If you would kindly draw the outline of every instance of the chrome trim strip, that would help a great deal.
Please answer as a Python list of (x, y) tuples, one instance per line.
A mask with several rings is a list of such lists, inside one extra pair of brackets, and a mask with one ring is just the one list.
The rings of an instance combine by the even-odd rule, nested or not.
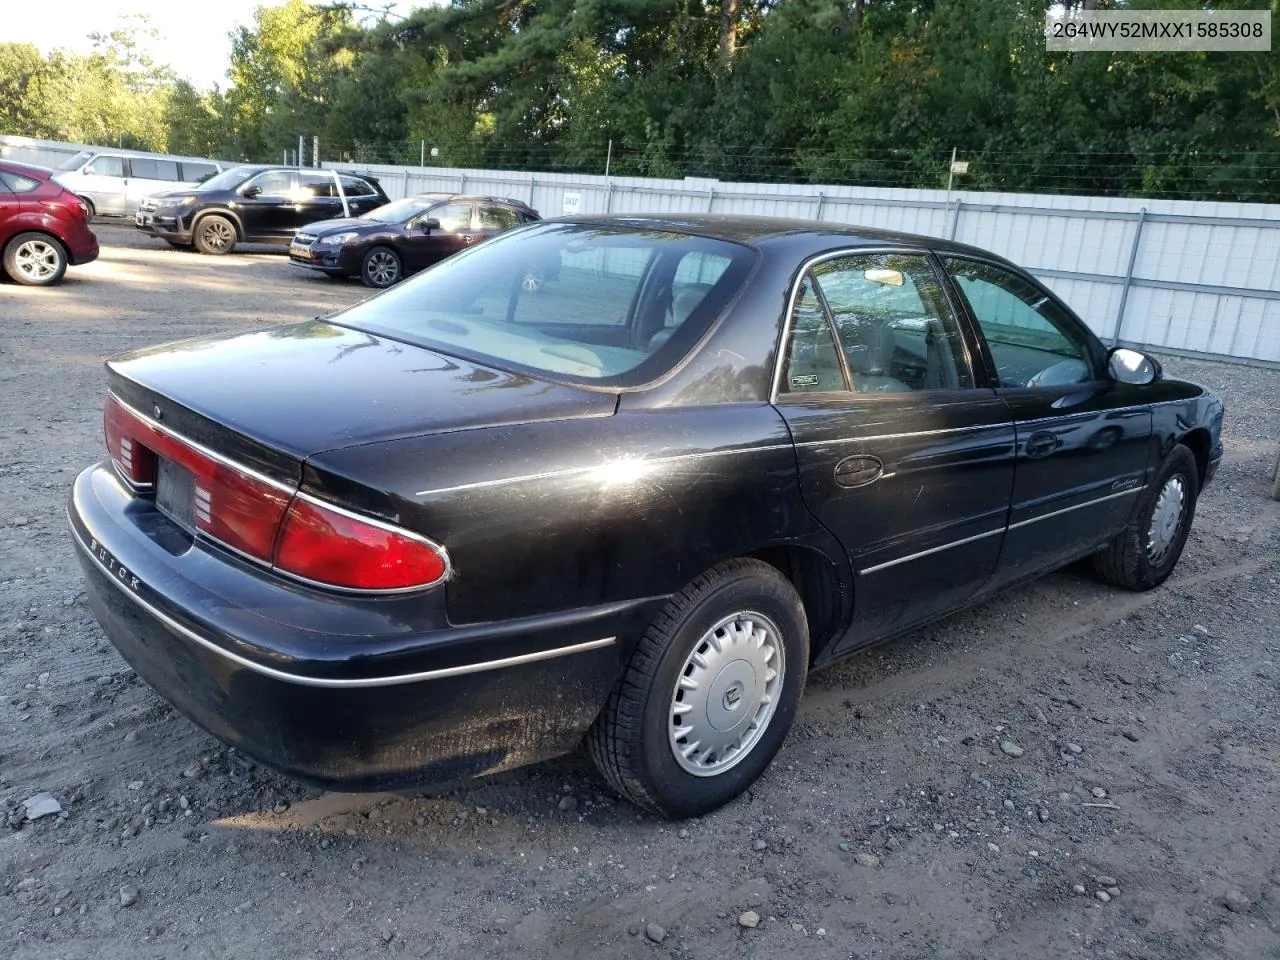
[[(605, 469), (610, 465), (609, 461), (593, 465), (505, 478), (478, 481), (439, 488), (432, 488), (416, 492), (414, 496), (425, 496), (488, 488), (509, 484), (586, 474)], [(624, 462), (638, 466), (647, 467), (689, 460), (699, 460), (717, 457), (785, 449), (794, 449), (794, 443), (786, 442), (755, 446), (672, 455), (647, 459), (643, 458), (627, 459), (612, 462)]]
[(1070, 506), (1039, 516), (1010, 525), (1007, 529), (1011, 530), (1019, 528), (1083, 508), (1121, 497), (1132, 495), (1146, 489), (1146, 483), (1136, 487)]
[(616, 636), (504, 658), (415, 673), (380, 677), (347, 679), (310, 677), (287, 672), (255, 662), (217, 645), (185, 626), (139, 596), (116, 578), (89, 549), (77, 532), (75, 541), (116, 587), (170, 630), (216, 654), (250, 670), (277, 680), (305, 686), (335, 689), (351, 689), (381, 687), (448, 678), (527, 664), (602, 648), (616, 643)]
[(956, 547), (1007, 532), (1004, 526), (996, 529), (948, 543), (882, 563), (860, 570), (858, 575), (866, 575)]
[(948, 543), (860, 570), (858, 575), (865, 575), (921, 558), (952, 548), (1016, 529), (1083, 508), (1121, 497), (1138, 493), (1147, 487), (1143, 485), (1084, 502), (994, 530)]
[(797, 442), (795, 447), (807, 447), (856, 442), (868, 442), (899, 439), (919, 436), (940, 435), (964, 432), (973, 432), (991, 430), (1011, 430), (1014, 425), (1013, 421), (1004, 421), (996, 423), (918, 431), (912, 431), (889, 434), (831, 438), (827, 439)]
[(111, 395), (124, 409), (174, 440), (227, 467), (235, 470), (285, 493), (293, 495), (298, 488), (269, 477), (224, 456), (180, 434), (136, 409), (112, 392)]

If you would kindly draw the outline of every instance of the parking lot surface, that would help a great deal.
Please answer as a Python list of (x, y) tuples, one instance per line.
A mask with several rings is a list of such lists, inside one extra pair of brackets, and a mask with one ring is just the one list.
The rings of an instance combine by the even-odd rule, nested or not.
[[(1166, 358), (1166, 369), (1219, 390), (1227, 405), (1225, 462), (1203, 499), (1182, 563), (1164, 588), (1138, 595), (1104, 587), (1080, 564), (811, 676), (792, 734), (772, 767), (744, 798), (701, 820), (664, 824), (616, 800), (576, 756), (425, 796), (322, 794), (258, 767), (173, 712), (119, 659), (88, 612), (63, 509), (73, 475), (102, 456), (103, 358), (138, 346), (324, 314), (365, 296), (364, 286), (303, 273), (264, 247), (217, 258), (177, 251), (118, 224), (97, 222), (103, 255), (50, 290), (0, 282), (0, 856), (0, 954), (16, 958), (285, 957), (812, 957), (817, 958), (1276, 957), (1280, 923), (1280, 504), (1269, 499), (1266, 473), (1280, 438), (1280, 371)], [(22, 803), (47, 791), (62, 811), (30, 820)]]

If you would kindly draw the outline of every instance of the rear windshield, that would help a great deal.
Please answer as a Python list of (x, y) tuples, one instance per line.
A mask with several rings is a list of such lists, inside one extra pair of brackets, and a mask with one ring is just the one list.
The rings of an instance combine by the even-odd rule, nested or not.
[(500, 235), (331, 318), (332, 322), (387, 336), (501, 368), (526, 371), (556, 379), (620, 387), (640, 385), (665, 373), (688, 352), (742, 286), (755, 260), (751, 249), (734, 243), (676, 233), (594, 224), (541, 223)]

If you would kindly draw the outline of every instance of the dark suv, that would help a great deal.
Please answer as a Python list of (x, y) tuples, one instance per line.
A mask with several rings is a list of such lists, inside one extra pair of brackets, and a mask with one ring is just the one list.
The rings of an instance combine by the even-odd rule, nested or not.
[(135, 219), (136, 226), (178, 247), (195, 246), (201, 253), (226, 254), (239, 242), (286, 243), (302, 225), (343, 215), (343, 193), (351, 215), (356, 216), (388, 203), (388, 198), (373, 177), (324, 170), (260, 165), (243, 165), (226, 170), (194, 189), (164, 193), (145, 199)]
[(409, 274), (433, 264), (473, 244), (508, 229), (540, 219), (539, 214), (522, 201), (506, 198), (428, 193), (404, 198), (359, 216), (310, 224), (296, 234), (290, 248), (290, 260), (296, 265), (337, 276), (359, 276), (367, 285), (377, 288), (390, 286)]

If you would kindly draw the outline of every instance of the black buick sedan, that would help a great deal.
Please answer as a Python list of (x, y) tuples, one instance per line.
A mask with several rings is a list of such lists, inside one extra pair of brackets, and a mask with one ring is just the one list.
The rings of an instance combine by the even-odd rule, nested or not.
[(357, 217), (328, 220), (310, 224), (295, 234), (289, 249), (291, 264), (304, 268), (337, 277), (360, 277), (367, 286), (385, 288), (476, 243), (520, 225), (540, 219), (538, 213), (519, 200), (501, 198), (430, 193), (399, 199)]
[[(546, 221), (513, 230), (330, 318), (140, 351), (108, 362), (107, 460), (77, 477), (68, 510), (96, 616), (136, 672), (201, 726), (267, 764), (342, 789), (380, 789), (491, 773), (587, 746), (603, 775), (622, 796), (669, 817), (698, 815), (732, 799), (761, 774), (785, 738), (810, 670), (1079, 558), (1090, 557), (1102, 579), (1132, 590), (1155, 588), (1171, 574), (1220, 454), (1221, 401), (1202, 387), (1165, 378), (1155, 360), (1128, 349), (1107, 350), (1059, 299), (1019, 268), (989, 253), (945, 241), (810, 222), (756, 219), (618, 217)], [(523, 283), (532, 267), (549, 272), (540, 286)]]

